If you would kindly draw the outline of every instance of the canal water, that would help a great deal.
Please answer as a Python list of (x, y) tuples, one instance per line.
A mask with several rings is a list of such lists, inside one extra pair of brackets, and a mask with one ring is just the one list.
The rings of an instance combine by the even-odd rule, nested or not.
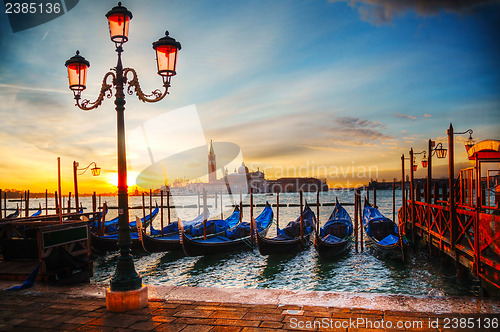
[[(186, 257), (181, 253), (166, 253), (134, 254), (136, 269), (142, 276), (145, 284), (156, 285), (241, 288), (273, 288), (277, 289), (376, 293), (433, 296), (478, 295), (480, 285), (476, 280), (457, 281), (453, 266), (442, 266), (440, 258), (431, 257), (423, 250), (410, 254), (407, 262), (391, 261), (379, 256), (366, 241), (364, 252), (355, 253), (354, 247), (350, 252), (334, 260), (327, 261), (320, 259), (313, 246), (299, 254), (286, 256), (268, 257), (260, 255), (257, 248), (243, 252), (201, 257)], [(93, 283), (107, 284), (114, 271), (118, 256), (116, 252), (95, 258)], [(172, 221), (178, 215), (184, 219), (192, 219), (198, 215), (198, 196), (176, 196), (172, 202), (179, 206), (190, 205), (194, 207), (172, 210)], [(354, 191), (328, 191), (320, 194), (320, 203), (334, 203), (337, 196), (341, 203), (354, 203)], [(379, 190), (377, 194), (377, 204), (383, 214), (392, 219), (392, 190)], [(299, 206), (279, 208), (279, 222), (281, 227), (299, 215)], [(220, 217), (220, 195), (215, 209), (215, 196), (209, 196), (207, 201), (211, 218)], [(299, 204), (299, 195), (296, 193), (280, 194), (280, 204)], [(276, 203), (276, 195), (255, 194), (253, 204)], [(320, 224), (324, 223), (333, 210), (333, 206), (320, 206)], [(232, 212), (230, 196), (223, 195), (223, 211), (225, 218)], [(130, 197), (130, 206), (138, 206), (142, 204), (142, 197)], [(305, 201), (316, 203), (316, 193), (304, 193)], [(110, 205), (117, 205), (117, 197), (102, 197)], [(401, 193), (398, 189), (396, 193), (396, 209), (401, 205)], [(132, 209), (131, 216), (142, 216), (142, 209)], [(354, 221), (354, 207), (350, 205), (345, 207)], [(249, 208), (245, 207), (243, 213), (243, 220), (249, 220)], [(110, 210), (107, 219), (112, 218), (117, 215), (117, 210)], [(155, 219), (154, 227), (160, 229), (160, 216)], [(255, 207), (254, 216), (258, 215), (264, 207)], [(160, 197), (153, 197), (153, 205), (160, 202)], [(164, 213), (164, 223), (167, 224), (167, 212), (165, 208)], [(275, 234), (275, 224), (268, 235)], [(248, 203), (250, 197), (243, 197), (243, 202)], [(272, 207), (274, 211), (276, 219), (276, 207)], [(145, 203), (149, 205), (149, 196)], [(85, 206), (90, 206), (90, 199)], [(311, 208), (316, 212), (316, 206)]]
[[(202, 257), (186, 257), (181, 253), (170, 252), (134, 254), (135, 265), (145, 284), (156, 285), (240, 288), (263, 288), (347, 292), (359, 292), (432, 296), (477, 295), (479, 291), (479, 284), (478, 280), (457, 281), (454, 266), (442, 266), (440, 257), (430, 257), (424, 249), (409, 255), (407, 262), (391, 261), (379, 256), (365, 241), (365, 251), (356, 253), (353, 247), (349, 253), (330, 261), (320, 259), (313, 246), (299, 254), (286, 256), (268, 257), (260, 255), (257, 248), (244, 252)], [(116, 266), (118, 252), (113, 252), (103, 256), (96, 256), (94, 262), (94, 276), (90, 282), (97, 284), (108, 284)], [(176, 220), (177, 216), (189, 221), (198, 215), (198, 195), (171, 197), (171, 204), (184, 207), (171, 210), (171, 220)], [(280, 204), (293, 205), (297, 206), (279, 207), (279, 222), (281, 227), (299, 215), (299, 193), (286, 193), (280, 195)], [(337, 196), (341, 203), (354, 203), (354, 191), (341, 190), (320, 193), (320, 203), (334, 203)], [(377, 204), (381, 212), (392, 219), (392, 190), (378, 190), (377, 195)], [(136, 216), (143, 217), (142, 196), (131, 196), (129, 201), (130, 217), (133, 221)], [(206, 199), (209, 207), (210, 218), (220, 218), (221, 210), (220, 195), (217, 196), (217, 209), (215, 205), (215, 198), (212, 194)], [(236, 201), (232, 201), (230, 195), (222, 195), (223, 216), (228, 217), (233, 209), (231, 205), (239, 202), (239, 195), (234, 196)], [(276, 204), (276, 194), (254, 194), (254, 204), (262, 205), (267, 201)], [(333, 210), (333, 206), (320, 206), (320, 224), (324, 223)], [(106, 202), (111, 207), (117, 207), (117, 197), (101, 197), (101, 203)], [(30, 198), (30, 207), (45, 206), (45, 200)], [(80, 200), (89, 212), (92, 206), (90, 197), (81, 197)], [(316, 203), (316, 193), (304, 193), (304, 199), (311, 203)], [(116, 217), (119, 210), (111, 208), (106, 216), (107, 220)], [(396, 208), (401, 207), (401, 190), (396, 190)], [(249, 207), (243, 207), (243, 221), (249, 221)], [(354, 209), (352, 205), (344, 206), (354, 220)], [(160, 215), (154, 220), (154, 228), (160, 229)], [(253, 208), (255, 217), (262, 211), (263, 206)], [(7, 208), (15, 208), (19, 202), (10, 201)], [(154, 206), (156, 202), (160, 205), (160, 197), (154, 196), (152, 200)], [(243, 204), (249, 204), (249, 196), (243, 196)], [(270, 236), (276, 233), (274, 224), (269, 231)], [(167, 209), (164, 209), (164, 224), (167, 224)], [(54, 207), (53, 197), (49, 202), (49, 207)], [(145, 202), (148, 207), (150, 198), (146, 197)], [(374, 197), (370, 191), (370, 201)], [(312, 206), (313, 210), (316, 214), (316, 207)], [(276, 217), (276, 207), (272, 207), (274, 211)]]

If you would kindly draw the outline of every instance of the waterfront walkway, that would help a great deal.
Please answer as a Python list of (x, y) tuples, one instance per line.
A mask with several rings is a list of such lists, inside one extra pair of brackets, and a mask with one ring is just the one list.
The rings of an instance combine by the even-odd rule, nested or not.
[(465, 297), (418, 297), (395, 295), (274, 290), (234, 289), (156, 286), (149, 286), (149, 307), (124, 313), (108, 313), (105, 307), (105, 289), (101, 286), (91, 285), (59, 286), (37, 283), (33, 288), (20, 291), (4, 291), (15, 283), (0, 280), (0, 331), (137, 331), (247, 331), (312, 330), (345, 331), (377, 331), (388, 330), (437, 331), (456, 330), (461, 327), (468, 331), (487, 330), (498, 330), (500, 315), (500, 300)]

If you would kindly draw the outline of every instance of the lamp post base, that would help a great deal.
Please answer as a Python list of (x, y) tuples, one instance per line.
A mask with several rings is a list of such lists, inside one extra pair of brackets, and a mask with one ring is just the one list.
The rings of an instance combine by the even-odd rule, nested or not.
[(109, 287), (106, 291), (106, 307), (108, 311), (113, 312), (122, 312), (140, 309), (148, 306), (148, 291), (147, 286), (144, 286), (139, 289), (128, 291), (111, 291)]

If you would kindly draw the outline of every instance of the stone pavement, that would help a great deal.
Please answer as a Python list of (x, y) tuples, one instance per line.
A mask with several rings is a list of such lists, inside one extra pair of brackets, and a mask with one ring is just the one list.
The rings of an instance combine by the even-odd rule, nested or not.
[[(487, 330), (498, 331), (500, 315), (500, 301), (493, 299), (483, 299), (459, 297), (436, 298), (354, 293), (308, 292), (278, 290), (226, 289), (183, 287), (150, 286), (149, 306), (143, 309), (122, 313), (108, 313), (105, 308), (104, 287), (95, 285), (61, 286), (38, 284), (31, 289), (19, 291), (0, 290), (0, 331), (197, 331), (257, 331), (304, 330), (337, 331), (388, 331), (401, 330), (424, 331), (452, 331), (462, 328), (469, 331)], [(1, 281), (0, 289), (5, 289), (14, 284)]]

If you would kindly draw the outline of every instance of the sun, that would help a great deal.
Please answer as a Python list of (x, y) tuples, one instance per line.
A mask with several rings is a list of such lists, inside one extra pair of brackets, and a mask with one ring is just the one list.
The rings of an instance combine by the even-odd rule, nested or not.
[[(129, 171), (127, 175), (127, 183), (128, 187), (131, 187), (136, 185), (137, 173)], [(116, 173), (112, 173), (107, 175), (107, 182), (115, 187), (118, 186), (118, 174)]]

